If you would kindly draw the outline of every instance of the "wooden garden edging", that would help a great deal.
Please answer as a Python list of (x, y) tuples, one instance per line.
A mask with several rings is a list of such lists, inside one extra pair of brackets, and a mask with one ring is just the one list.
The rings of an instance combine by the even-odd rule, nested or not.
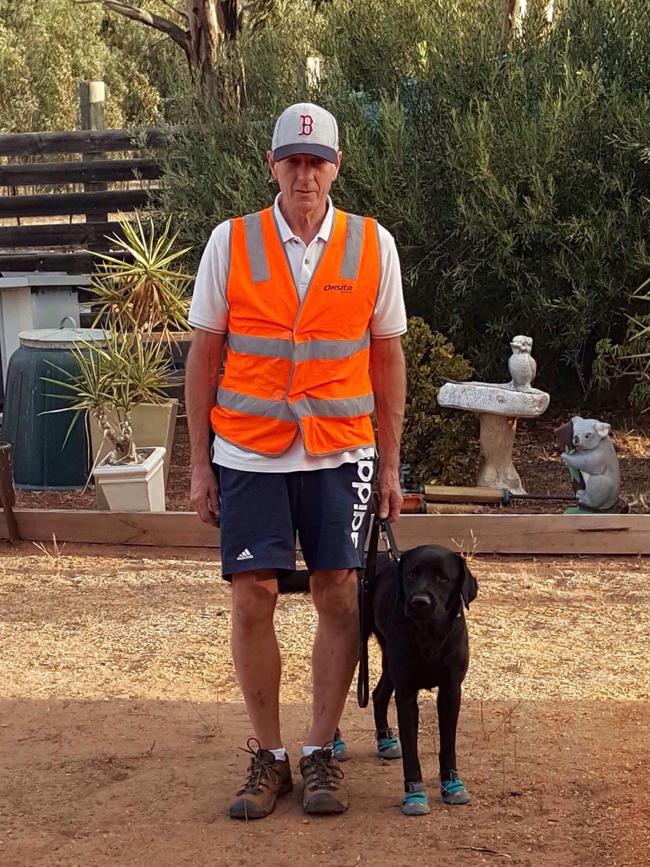
[[(560, 555), (650, 555), (650, 515), (501, 515), (495, 514), (455, 515), (403, 515), (395, 528), (399, 547), (404, 549), (427, 543), (434, 543), (481, 554)], [(48, 542), (55, 535), (57, 542), (65, 542), (172, 547), (219, 547), (218, 530), (203, 524), (193, 512), (147, 513), (113, 513), (104, 511), (42, 510), (14, 509), (20, 537), (24, 540)], [(6, 516), (0, 512), (0, 539), (9, 539)]]

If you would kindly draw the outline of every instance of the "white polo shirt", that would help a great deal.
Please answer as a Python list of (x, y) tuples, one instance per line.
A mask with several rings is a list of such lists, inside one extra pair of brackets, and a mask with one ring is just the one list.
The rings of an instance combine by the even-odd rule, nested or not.
[[(204, 251), (197, 274), (189, 315), (189, 322), (192, 327), (216, 333), (228, 333), (228, 306), (226, 298), (230, 240), (230, 221), (225, 221), (215, 228)], [(245, 451), (215, 435), (212, 460), (223, 466), (240, 470), (259, 472), (290, 472), (331, 468), (374, 456), (374, 449), (358, 449), (334, 455), (315, 457), (306, 453), (301, 436), (299, 434), (285, 454), (274, 458)], [(393, 236), (379, 224), (378, 232), (381, 267), (380, 283), (376, 306), (369, 325), (372, 339), (395, 337), (406, 332), (406, 315), (404, 303), (399, 259)], [(292, 232), (281, 212), (278, 195), (273, 206), (274, 213), (300, 299), (302, 300), (330, 235), (333, 222), (334, 208), (329, 197), (326, 214), (315, 238), (308, 246)]]

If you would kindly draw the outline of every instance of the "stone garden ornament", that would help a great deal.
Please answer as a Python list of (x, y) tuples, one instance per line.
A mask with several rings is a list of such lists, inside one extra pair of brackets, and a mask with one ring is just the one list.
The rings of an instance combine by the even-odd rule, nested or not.
[(532, 339), (526, 336), (516, 336), (510, 343), (512, 354), (508, 362), (508, 368), (512, 378), (508, 386), (519, 391), (528, 392), (533, 392), (531, 384), (536, 375), (537, 370), (537, 366), (535, 361), (530, 354), (532, 349)]
[(561, 455), (562, 462), (570, 469), (578, 471), (584, 484), (576, 489), (576, 499), (580, 506), (600, 511), (612, 509), (618, 501), (620, 492), (620, 474), (618, 458), (609, 435), (611, 429), (609, 424), (595, 419), (586, 419), (576, 416), (571, 419), (565, 450)]
[(537, 366), (531, 354), (533, 341), (529, 336), (519, 335), (513, 338), (510, 344), (512, 351), (508, 364), (511, 380), (507, 383), (462, 382), (448, 381), (439, 390), (437, 398), (441, 406), (475, 412), (479, 415), (481, 460), (477, 480), (479, 486), (507, 489), (516, 494), (526, 494), (512, 460), (512, 454), (518, 418), (538, 418), (547, 408), (550, 401), (549, 395), (533, 387), (532, 382), (536, 374)]

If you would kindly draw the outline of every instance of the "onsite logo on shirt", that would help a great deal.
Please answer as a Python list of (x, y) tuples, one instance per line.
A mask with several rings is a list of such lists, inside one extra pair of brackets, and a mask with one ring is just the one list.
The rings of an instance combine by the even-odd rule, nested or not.
[(334, 291), (345, 293), (350, 293), (354, 290), (352, 284), (346, 284), (327, 284), (323, 287), (325, 292)]

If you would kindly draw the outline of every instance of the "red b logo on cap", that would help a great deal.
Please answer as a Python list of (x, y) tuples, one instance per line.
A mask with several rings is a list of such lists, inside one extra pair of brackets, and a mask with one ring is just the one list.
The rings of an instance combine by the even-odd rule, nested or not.
[(308, 115), (300, 115), (302, 125), (300, 130), (299, 135), (311, 135), (313, 131), (314, 121), (312, 115), (306, 114)]

